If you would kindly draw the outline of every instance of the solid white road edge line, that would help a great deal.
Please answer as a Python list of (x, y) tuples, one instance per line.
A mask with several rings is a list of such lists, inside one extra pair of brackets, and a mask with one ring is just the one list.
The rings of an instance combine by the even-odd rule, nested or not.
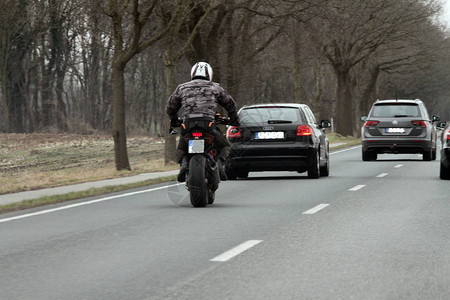
[(305, 214), (313, 214), (323, 209), (328, 206), (330, 205), (328, 204), (320, 204), (302, 213)]
[(386, 176), (390, 173), (382, 173), (378, 175), (375, 177), (381, 178)]
[(215, 262), (223, 262), (227, 261), (232, 258), (253, 247), (263, 241), (261, 240), (249, 240), (245, 242), (221, 254), (210, 260), (210, 261)]
[(355, 147), (349, 148), (337, 151), (330, 152), (330, 155), (336, 154), (352, 150), (357, 149), (363, 147), (361, 146), (357, 146)]
[(357, 191), (366, 186), (367, 185), (358, 185), (348, 190), (349, 191)]
[(86, 205), (107, 201), (119, 198), (131, 196), (144, 193), (151, 192), (179, 185), (185, 183), (179, 183), (171, 185), (156, 188), (139, 191), (122, 194), (103, 198), (84, 202), (68, 205), (52, 209), (45, 210), (33, 213), (26, 214), (8, 218), (0, 219), (0, 223), (2, 223), (29, 217), (46, 214), (54, 212), (68, 209)]

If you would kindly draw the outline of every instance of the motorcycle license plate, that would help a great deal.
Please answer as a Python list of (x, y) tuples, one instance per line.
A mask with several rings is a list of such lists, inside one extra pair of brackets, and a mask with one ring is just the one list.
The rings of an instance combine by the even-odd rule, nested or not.
[(204, 140), (189, 140), (189, 145), (188, 152), (191, 153), (204, 153)]

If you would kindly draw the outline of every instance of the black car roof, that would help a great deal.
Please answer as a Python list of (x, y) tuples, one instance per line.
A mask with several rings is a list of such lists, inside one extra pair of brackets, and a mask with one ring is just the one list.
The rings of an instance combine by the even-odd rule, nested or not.
[(307, 105), (306, 104), (290, 103), (262, 103), (260, 104), (246, 105), (241, 108), (244, 109), (255, 108), (264, 107), (281, 107), (300, 108), (307, 107)]

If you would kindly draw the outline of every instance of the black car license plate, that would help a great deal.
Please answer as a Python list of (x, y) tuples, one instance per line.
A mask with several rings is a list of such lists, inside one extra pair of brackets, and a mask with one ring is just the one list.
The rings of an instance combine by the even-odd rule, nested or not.
[(279, 131), (277, 132), (273, 131), (271, 132), (255, 132), (255, 139), (284, 139), (284, 132)]

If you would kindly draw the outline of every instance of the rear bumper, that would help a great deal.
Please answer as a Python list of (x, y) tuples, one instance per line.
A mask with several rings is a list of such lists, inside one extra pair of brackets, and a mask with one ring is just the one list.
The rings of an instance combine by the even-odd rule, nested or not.
[(417, 138), (412, 139), (410, 138), (406, 139), (402, 138), (395, 139), (389, 138), (388, 139), (384, 138), (373, 138), (369, 139), (362, 139), (362, 145), (363, 151), (372, 151), (378, 153), (423, 153), (431, 150), (432, 144), (430, 140), (428, 140)]
[(233, 169), (239, 171), (295, 171), (304, 172), (315, 162), (312, 159), (313, 155), (316, 151), (316, 149), (310, 145), (306, 144), (274, 145), (257, 145), (233, 144), (227, 162), (227, 168)]

